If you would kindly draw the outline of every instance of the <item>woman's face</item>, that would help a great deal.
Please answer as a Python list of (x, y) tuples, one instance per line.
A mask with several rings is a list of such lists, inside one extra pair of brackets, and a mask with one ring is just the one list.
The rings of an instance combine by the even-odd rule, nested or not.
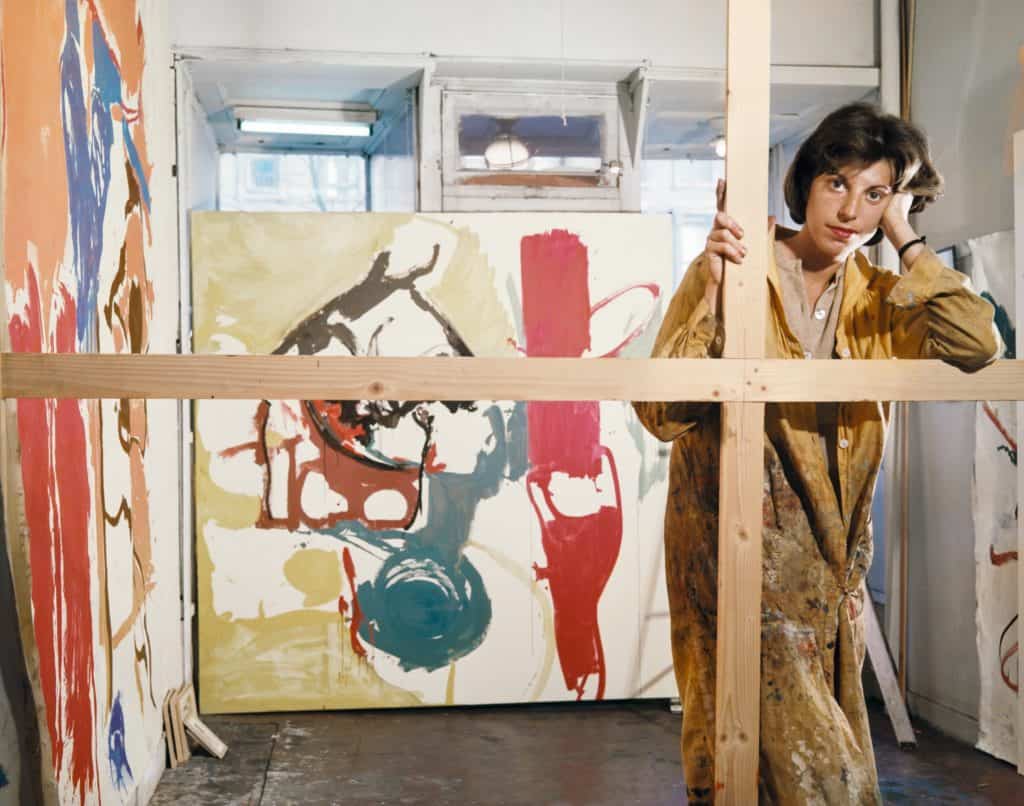
[(839, 259), (865, 243), (875, 232), (892, 197), (892, 167), (884, 160), (868, 165), (851, 165), (840, 168), (834, 173), (821, 174), (813, 180), (807, 204), (805, 228), (817, 250), (824, 256)]

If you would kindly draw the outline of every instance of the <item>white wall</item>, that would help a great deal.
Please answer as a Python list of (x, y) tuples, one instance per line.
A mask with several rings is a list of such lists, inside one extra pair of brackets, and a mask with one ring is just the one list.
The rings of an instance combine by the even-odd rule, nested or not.
[[(382, 0), (372, 3), (332, 0), (180, 0), (172, 5), (172, 41), (178, 50), (199, 47), (231, 47), (417, 54), (502, 59), (559, 60), (561, 52), (560, 6), (556, 0), (522, 0), (512, 3), (487, 4), (472, 0), (445, 0), (428, 4), (414, 0)], [(725, 67), (725, 0), (640, 0), (596, 3), (585, 0), (564, 0), (564, 57), (569, 60), (635, 63), (646, 59), (659, 66)], [(775, 0), (772, 46), (775, 64), (876, 66), (875, 0)]]
[[(980, 0), (970, 3), (941, 0), (918, 0), (913, 91), (913, 118), (927, 130), (936, 162), (947, 181), (946, 196), (919, 218), (918, 227), (935, 247), (1013, 227), (1012, 175), (1005, 159), (1009, 131), (1024, 127), (1020, 97), (1018, 49), (1024, 42), (1024, 5), (1018, 0)], [(917, 713), (944, 730), (972, 742), (977, 738), (979, 683), (976, 652), (974, 538), (971, 516), (972, 459), (974, 452), (974, 404), (920, 404), (912, 407), (911, 438), (911, 534), (909, 604), (909, 684), (911, 706)]]
[(1024, 5), (1018, 0), (981, 0), (951, 3), (946, 0), (918, 0), (913, 93), (913, 118), (928, 132), (934, 157), (947, 181), (947, 194), (923, 219), (931, 242), (939, 246), (1013, 227), (1012, 175), (1010, 161), (1010, 142), (1013, 130), (1024, 128), (1024, 67), (1018, 64), (1018, 49), (1024, 46)]
[(917, 403), (910, 406), (910, 534), (908, 604), (908, 703), (913, 713), (948, 733), (973, 744), (976, 740), (980, 686), (977, 653), (974, 541), (971, 495), (975, 441), (975, 403)]

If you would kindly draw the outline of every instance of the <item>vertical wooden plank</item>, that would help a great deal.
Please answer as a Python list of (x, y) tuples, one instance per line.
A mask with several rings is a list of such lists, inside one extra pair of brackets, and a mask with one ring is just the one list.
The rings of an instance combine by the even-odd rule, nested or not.
[[(175, 59), (174, 66), (177, 206), (178, 218), (178, 287), (179, 311), (178, 352), (191, 353), (191, 269), (189, 213), (192, 175), (190, 137), (194, 112), (193, 86), (187, 60)], [(178, 468), (180, 497), (179, 506), (179, 581), (181, 592), (182, 679), (187, 682), (193, 679), (193, 646), (192, 633), (194, 606), (194, 593), (192, 589), (194, 560), (193, 555), (194, 538), (192, 506), (194, 495), (192, 480), (192, 401), (182, 400), (178, 402), (179, 453)]]
[(864, 622), (867, 653), (882, 695), (884, 703), (898, 742), (901, 747), (909, 747), (916, 746), (916, 737), (913, 731), (906, 706), (887, 646), (867, 584), (862, 581), (861, 588), (865, 603), (864, 610)]
[[(1013, 145), (1014, 164), (1015, 282), (1016, 325), (1017, 333), (1021, 333), (1021, 326), (1024, 321), (1024, 130), (1015, 133)], [(1018, 517), (1018, 584), (1017, 588), (1018, 606), (1017, 634), (1019, 647), (1024, 647), (1024, 518)], [(1018, 692), (1017, 706), (1016, 733), (1018, 753), (1018, 773), (1024, 776), (1024, 695)], [(1024, 402), (1017, 402), (1017, 445), (1024, 445)], [(1024, 466), (1018, 458), (1017, 469), (1017, 487), (1018, 511), (1024, 499)], [(1017, 356), (1021, 351), (1021, 336), (1017, 336)], [(1024, 663), (1020, 663), (1020, 654), (1018, 654), (1018, 669), (1024, 669)]]
[(419, 179), (417, 212), (441, 212), (443, 207), (442, 192), (442, 94), (440, 89), (434, 82), (434, 62), (430, 61), (425, 65), (417, 99), (419, 122), (417, 149), (419, 161)]
[[(756, 803), (759, 752), (761, 589), (764, 403), (727, 403), (722, 406), (720, 473), (716, 696), (716, 803), (745, 804)], [(724, 284), (725, 358), (764, 357), (765, 330), (768, 188), (771, 12), (768, 0), (728, 0), (726, 211), (743, 226), (749, 258), (743, 267), (726, 269)]]
[[(891, 644), (898, 639), (901, 614), (898, 604), (903, 586), (901, 582), (901, 553), (899, 540), (901, 516), (900, 503), (901, 432), (906, 425), (907, 405), (896, 401), (891, 408), (892, 416), (883, 464), (885, 516), (884, 525), (886, 574), (885, 587), (887, 605), (885, 609), (885, 632)], [(901, 78), (900, 35), (900, 0), (881, 0), (879, 7), (881, 106), (886, 113), (899, 115), (900, 110)], [(900, 273), (901, 267), (896, 249), (886, 238), (877, 247), (877, 264)]]

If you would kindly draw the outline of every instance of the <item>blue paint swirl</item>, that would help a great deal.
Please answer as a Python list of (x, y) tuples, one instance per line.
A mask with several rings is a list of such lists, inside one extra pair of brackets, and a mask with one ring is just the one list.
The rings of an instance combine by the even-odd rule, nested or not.
[(362, 637), (373, 645), (398, 657), (403, 669), (424, 668), (431, 671), (445, 666), (475, 649), (483, 639), (491, 620), (491, 603), (479, 573), (465, 557), (450, 565), (437, 552), (409, 550), (394, 555), (386, 561), (374, 582), (359, 585), (359, 598), (366, 620), (359, 629)]

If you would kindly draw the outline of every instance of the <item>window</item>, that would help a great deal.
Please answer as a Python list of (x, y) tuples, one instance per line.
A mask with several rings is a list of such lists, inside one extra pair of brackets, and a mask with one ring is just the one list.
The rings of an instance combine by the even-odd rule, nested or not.
[(554, 115), (528, 115), (500, 117), (482, 114), (464, 114), (459, 117), (458, 127), (459, 145), (459, 169), (471, 171), (508, 170), (598, 175), (603, 165), (602, 153), (604, 119), (596, 115), (575, 115), (564, 118)]
[(219, 163), (220, 210), (245, 211), (320, 211), (325, 212), (366, 211), (366, 173), (365, 158), (359, 155), (309, 154), (269, 154), (228, 153), (221, 155)]
[(724, 179), (725, 165), (724, 160), (714, 159), (697, 160), (687, 159), (645, 159), (641, 165), (641, 211), (648, 213), (671, 213), (674, 225), (675, 285), (679, 283), (688, 266), (703, 250), (716, 213), (715, 191), (718, 179)]
[(259, 157), (248, 161), (250, 188), (255, 191), (270, 190), (276, 189), (278, 185), (278, 161), (273, 157)]
[(444, 210), (623, 210), (622, 179), (631, 166), (625, 153), (615, 84), (596, 83), (584, 89), (578, 86), (568, 89), (545, 81), (519, 86), (513, 91), (499, 81), (449, 79), (442, 94), (442, 193)]

